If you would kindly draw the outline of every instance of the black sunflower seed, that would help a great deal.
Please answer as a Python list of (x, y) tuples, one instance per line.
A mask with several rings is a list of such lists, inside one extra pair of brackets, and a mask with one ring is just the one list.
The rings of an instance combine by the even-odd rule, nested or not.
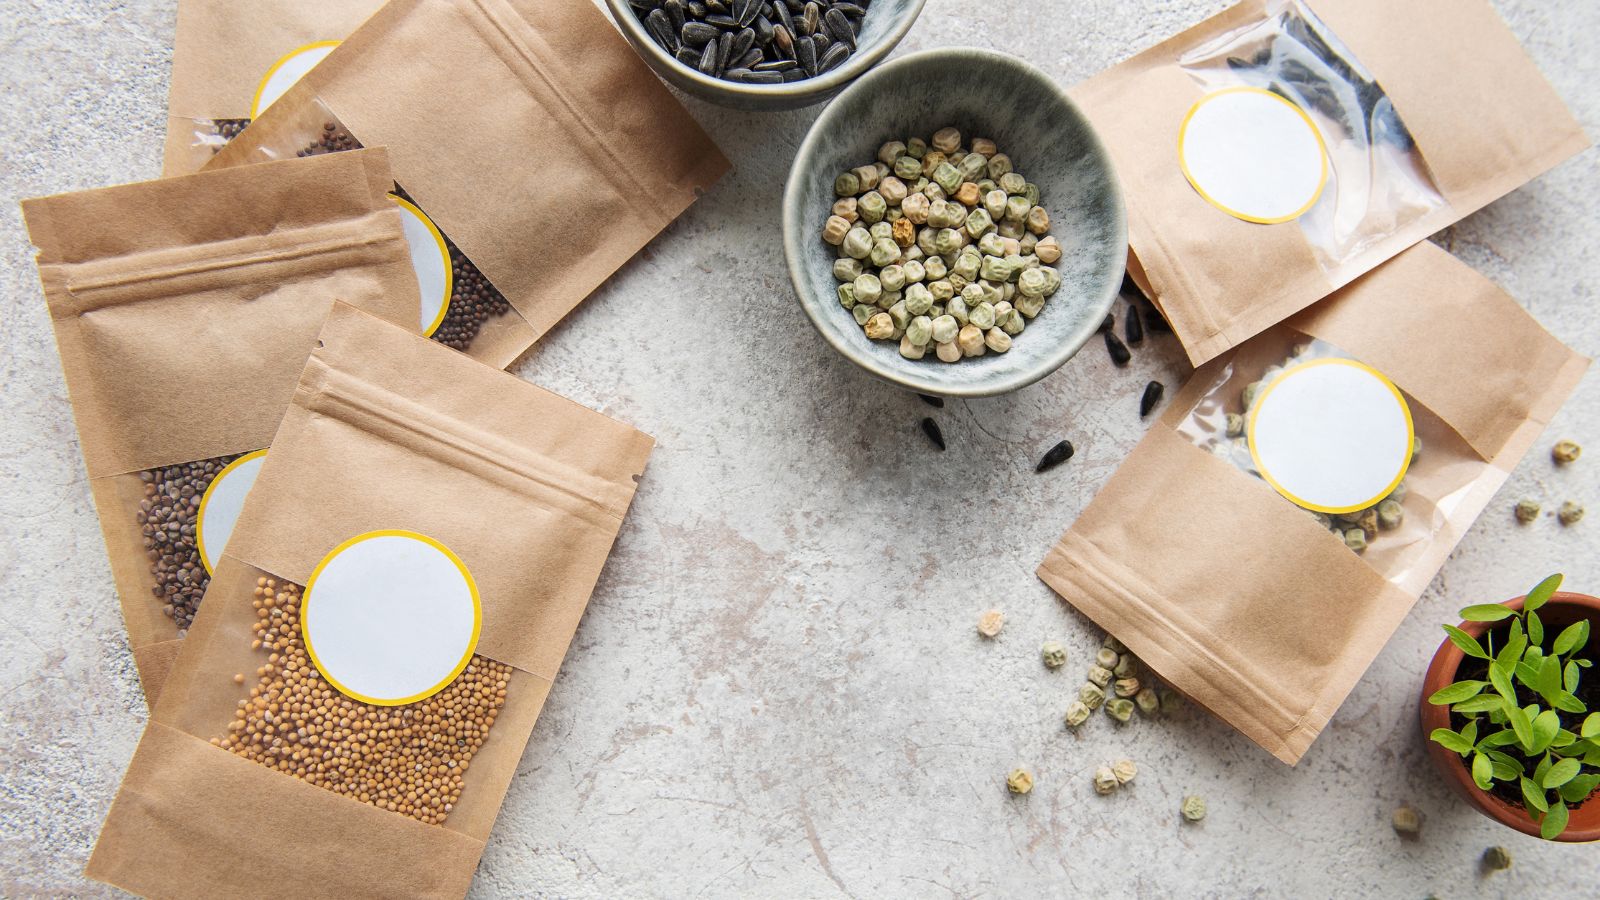
[(1098, 331), (1102, 333), (1110, 332), (1114, 328), (1115, 322), (1114, 313), (1108, 313), (1106, 317), (1100, 326)]
[(1042, 458), (1035, 468), (1036, 473), (1041, 473), (1053, 468), (1071, 459), (1076, 451), (1069, 440), (1062, 440), (1050, 449)]
[(687, 22), (680, 31), (679, 36), (684, 44), (694, 47), (702, 47), (717, 38), (720, 32), (715, 28), (702, 22)]
[(818, 68), (815, 44), (811, 38), (801, 37), (794, 40), (794, 49), (797, 60), (808, 76), (815, 77), (818, 73)]
[(762, 62), (752, 67), (753, 71), (758, 71), (783, 72), (795, 68), (797, 64), (793, 60), (781, 59), (776, 60), (771, 60)]
[(723, 31), (730, 31), (737, 30), (740, 26), (738, 22), (734, 17), (727, 15), (708, 15), (704, 20), (706, 24), (714, 26)]
[(1130, 304), (1126, 311), (1124, 321), (1124, 336), (1128, 345), (1137, 345), (1143, 342), (1144, 336), (1144, 331), (1136, 304)]
[(796, 57), (795, 42), (789, 29), (781, 25), (775, 28), (773, 45), (781, 55), (792, 59)]
[(1156, 307), (1152, 304), (1143, 306), (1142, 310), (1144, 321), (1147, 331), (1159, 334), (1172, 334), (1171, 325)]
[(785, 83), (796, 82), (803, 80), (808, 77), (803, 69), (797, 67), (785, 70), (781, 73), (782, 79)]
[(1158, 381), (1150, 381), (1145, 388), (1140, 403), (1140, 418), (1147, 416), (1162, 400), (1164, 393), (1164, 385)]
[(1131, 354), (1128, 348), (1116, 335), (1114, 331), (1108, 330), (1104, 332), (1105, 343), (1112, 360), (1118, 367), (1125, 366), (1131, 359)]
[(699, 71), (707, 75), (714, 75), (717, 68), (718, 49), (719, 41), (708, 41), (704, 48), (698, 66)]
[(838, 2), (833, 4), (832, 9), (836, 10), (847, 16), (858, 18), (862, 17), (866, 14), (866, 10), (862, 7), (853, 3), (845, 2)]
[(753, 49), (748, 51), (745, 55), (739, 58), (730, 68), (739, 68), (752, 69), (764, 59), (763, 55), (760, 49)]
[(851, 51), (844, 43), (840, 42), (832, 45), (818, 62), (818, 70), (819, 74), (828, 72), (844, 62), (849, 56)]
[(920, 424), (921, 430), (940, 451), (946, 450), (946, 444), (941, 431), (937, 423), (932, 418), (923, 418)]
[(1131, 297), (1143, 297), (1142, 292), (1129, 274), (1125, 273), (1124, 278), (1118, 293)]
[(821, 29), (811, 37), (815, 47), (819, 59), (829, 48), (833, 42), (826, 29)]
[(661, 7), (668, 17), (675, 35), (687, 22), (687, 5), (684, 0), (665, 0)]
[(755, 42), (755, 31), (750, 28), (745, 28), (734, 35), (731, 53), (733, 59), (738, 60), (743, 58), (752, 48)]
[(680, 45), (675, 54), (678, 61), (689, 67), (698, 68), (699, 62), (701, 57), (701, 53), (690, 47)]
[(756, 35), (756, 44), (763, 47), (772, 42), (774, 35), (774, 25), (766, 16), (756, 18), (752, 26)]
[(778, 25), (782, 26), (791, 36), (795, 36), (799, 35), (797, 25), (789, 8), (781, 2), (774, 5), (776, 14), (777, 12)]
[(758, 0), (734, 0), (732, 9), (734, 17), (741, 27), (750, 25), (760, 11), (763, 4)]
[(784, 82), (783, 73), (768, 71), (754, 71), (747, 69), (736, 69), (725, 73), (726, 78), (743, 83), (752, 84), (778, 84)]
[(676, 51), (678, 47), (677, 35), (673, 29), (668, 15), (659, 8), (650, 12), (645, 19), (646, 28), (655, 42), (670, 52)]
[(852, 50), (855, 50), (855, 37), (850, 21), (837, 8), (828, 10), (824, 17), (829, 31), (836, 41)]
[(732, 60), (732, 49), (735, 38), (732, 33), (725, 32), (721, 37), (718, 43), (717, 66), (717, 72), (724, 71)]
[(925, 403), (930, 406), (937, 408), (943, 408), (945, 405), (943, 398), (919, 393), (917, 396)]

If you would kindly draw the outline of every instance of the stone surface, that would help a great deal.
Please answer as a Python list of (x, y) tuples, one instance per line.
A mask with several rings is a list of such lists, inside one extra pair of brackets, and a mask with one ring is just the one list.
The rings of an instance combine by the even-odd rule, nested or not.
[[(1498, 828), (1457, 801), (1426, 765), (1413, 703), (1442, 622), (1464, 603), (1504, 599), (1558, 569), (1580, 590), (1600, 587), (1600, 524), (1516, 526), (1510, 508), (1518, 498), (1600, 500), (1600, 459), (1557, 471), (1544, 451), (1568, 435), (1600, 451), (1600, 375), (1592, 374), (1471, 533), (1301, 765), (1289, 770), (1201, 711), (1117, 730), (1101, 716), (1073, 735), (1059, 718), (1100, 635), (1033, 578), (1033, 566), (1139, 438), (1138, 391), (1153, 376), (1174, 387), (1186, 372), (1170, 340), (1150, 338), (1127, 370), (1115, 370), (1095, 345), (1052, 377), (1013, 396), (933, 410), (953, 449), (936, 456), (915, 426), (930, 410), (827, 353), (789, 294), (778, 234), (779, 194), (791, 155), (816, 111), (759, 116), (690, 104), (738, 168), (514, 369), (522, 376), (654, 433), (661, 445), (509, 794), (474, 887), (474, 897), (745, 896), (1590, 896), (1600, 868), (1593, 848), (1550, 846)], [(114, 893), (79, 874), (145, 717), (125, 644), (59, 369), (16, 199), (155, 176), (159, 159), (174, 1), (0, 0), (6, 52), (0, 59), (0, 275), (4, 352), (0, 356), (0, 773), (0, 896), (102, 896)], [(1597, 154), (1592, 150), (1438, 238), (1523, 300), (1548, 328), (1587, 354), (1599, 354)], [(987, 3), (934, 0), (899, 52), (962, 42), (1020, 52), (1066, 83), (1078, 80), (1224, 6), (1179, 0)], [(1592, 57), (1600, 5), (1499, 0), (1495, 3), (1592, 134), (1600, 129), (1600, 90)], [(1092, 770), (1125, 756), (1139, 761), (1139, 780), (1110, 798), (1093, 795)], [(1063, 435), (1078, 443), (1079, 457), (1046, 477), (1031, 474), (1035, 458)], [(1421, 841), (1397, 841), (1388, 819), (1406, 801), (1427, 816)], [(1481, 879), (1474, 862), (1488, 844), (1506, 844), (1517, 858), (1512, 870)], [(1205, 794), (1211, 813), (1198, 827), (1181, 824), (1177, 807), (1186, 793)], [(1006, 629), (992, 642), (975, 634), (978, 613), (994, 605), (1007, 611)], [(1038, 644), (1062, 639), (1073, 658), (1056, 673), (1039, 665)], [(1003, 779), (1018, 764), (1036, 775), (1030, 796), (1008, 795)]]

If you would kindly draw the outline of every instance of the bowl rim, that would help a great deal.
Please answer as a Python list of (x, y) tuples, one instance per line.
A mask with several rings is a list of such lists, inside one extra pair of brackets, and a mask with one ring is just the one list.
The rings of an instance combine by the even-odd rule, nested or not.
[(855, 53), (833, 70), (813, 78), (773, 85), (750, 85), (712, 77), (682, 63), (653, 40), (627, 0), (605, 0), (618, 25), (633, 44), (659, 63), (704, 91), (753, 99), (789, 99), (815, 95), (826, 96), (860, 76), (894, 49), (911, 29), (923, 10), (927, 0), (912, 0), (885, 40), (865, 53)]
[[(1127, 216), (1125, 195), (1112, 157), (1094, 124), (1062, 86), (1038, 67), (1018, 57), (978, 47), (958, 46), (915, 51), (877, 67), (840, 93), (813, 122), (794, 157), (784, 193), (783, 208), (784, 249), (791, 282), (801, 306), (819, 334), (837, 353), (879, 378), (917, 392), (955, 398), (977, 398), (1005, 394), (1036, 383), (1057, 370), (1080, 351), (1099, 330), (1099, 321), (1086, 321), (1082, 340), (1065, 340), (1054, 352), (1038, 356), (1035, 363), (1007, 376), (956, 385), (930, 385), (920, 377), (888, 366), (837, 339), (821, 319), (820, 303), (806, 298), (800, 241), (804, 239), (792, 225), (799, 216), (789, 214), (800, 206), (802, 164), (810, 164), (824, 133), (842, 114), (840, 101), (858, 91), (869, 91), (876, 80), (888, 77), (900, 68), (916, 66), (943, 57), (975, 58), (979, 63), (1016, 67), (1048, 87), (1064, 105), (1084, 121), (1091, 146), (1104, 160), (1116, 208), (1115, 233), (1125, 255), (1127, 250)], [(1112, 279), (1100, 305), (1109, 310), (1120, 291), (1122, 278)]]

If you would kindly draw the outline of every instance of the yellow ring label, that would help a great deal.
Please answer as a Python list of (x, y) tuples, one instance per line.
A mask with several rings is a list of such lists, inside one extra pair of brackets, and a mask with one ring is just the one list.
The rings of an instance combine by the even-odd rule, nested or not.
[(425, 337), (434, 336), (446, 316), (453, 297), (453, 263), (442, 233), (428, 216), (416, 205), (392, 193), (388, 197), (400, 207), (405, 215), (403, 222), (421, 297), (420, 326)]
[(253, 95), (250, 110), (251, 119), (258, 118), (266, 108), (305, 73), (302, 73), (276, 91), (274, 95), (265, 105), (262, 101), (269, 88), (288, 67), (305, 63), (303, 57), (309, 54), (316, 55), (309, 66), (305, 66), (306, 72), (335, 48), (341, 44), (341, 40), (326, 40), (311, 43), (301, 46), (279, 58), (268, 70), (259, 83)]
[[(1245, 221), (1260, 224), (1277, 224), (1298, 219), (1317, 204), (1329, 180), (1329, 164), (1326, 143), (1320, 131), (1304, 109), (1278, 94), (1258, 87), (1235, 87), (1216, 91), (1200, 99), (1187, 111), (1180, 125), (1178, 140), (1178, 157), (1180, 168), (1191, 187), (1207, 202), (1227, 214)], [(1190, 167), (1188, 142), (1190, 128), (1197, 114), (1210, 103), (1220, 98), (1240, 94), (1263, 95), (1293, 111), (1304, 124), (1315, 141), (1320, 165), (1320, 173), (1314, 190), (1305, 202), (1291, 213), (1274, 216), (1264, 216), (1244, 210), (1236, 209), (1219, 199), (1201, 183), (1206, 179)]]
[[(215, 574), (206, 545), (207, 517), (214, 498), (229, 477), (234, 475), (244, 466), (262, 458), (266, 455), (267, 450), (263, 449), (245, 454), (227, 465), (212, 480), (204, 492), (196, 515), (195, 526), (196, 545), (202, 564), (208, 575)], [(225, 547), (227, 536), (231, 534), (233, 524), (237, 517), (237, 510), (232, 510), (233, 514), (227, 522), (222, 543)], [(216, 548), (219, 556), (223, 547)]]
[[(378, 530), (355, 536), (338, 545), (319, 562), (306, 582), (299, 620), (308, 654), (322, 676), (345, 696), (378, 706), (399, 706), (426, 699), (448, 686), (470, 663), (482, 630), (482, 606), (478, 588), (463, 560), (442, 543), (426, 535), (406, 530)], [(470, 633), (463, 633), (465, 608), (451, 608), (429, 620), (427, 615), (441, 613), (437, 600), (459, 588), (470, 598)], [(373, 687), (386, 681), (395, 685), (426, 681), (424, 686), (379, 693)], [(446, 578), (445, 591), (438, 590), (440, 577)], [(459, 575), (459, 587), (447, 577)], [(457, 642), (464, 644), (458, 654), (453, 648)]]
[[(1370, 366), (1355, 360), (1344, 358), (1323, 358), (1309, 361), (1287, 368), (1262, 390), (1248, 412), (1248, 445), (1256, 470), (1268, 484), (1284, 497), (1306, 509), (1330, 515), (1341, 515), (1368, 509), (1393, 493), (1408, 472), (1415, 438), (1415, 424), (1410, 408), (1401, 391), (1389, 378)], [(1299, 496), (1276, 477), (1263, 459), (1258, 442), (1259, 413), (1276, 390), (1297, 374), (1322, 366), (1345, 366), (1365, 373), (1376, 379), (1394, 399), (1402, 413), (1405, 429), (1405, 448), (1398, 471), (1376, 495), (1353, 504), (1334, 506), (1317, 503)]]

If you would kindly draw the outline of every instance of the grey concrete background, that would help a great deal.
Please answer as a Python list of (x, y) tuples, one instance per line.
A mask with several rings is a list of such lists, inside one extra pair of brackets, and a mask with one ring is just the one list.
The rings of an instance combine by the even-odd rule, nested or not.
[[(1519, 497), (1586, 499), (1600, 514), (1600, 457), (1557, 472), (1544, 451), (1561, 436), (1600, 446), (1600, 374), (1592, 374), (1466, 540), (1300, 766), (1290, 770), (1202, 712), (1116, 730), (1103, 718), (1071, 735), (1059, 717), (1100, 634), (1033, 578), (1036, 563), (1140, 437), (1136, 395), (1149, 377), (1175, 386), (1187, 373), (1175, 344), (1148, 340), (1128, 370), (1115, 370), (1097, 345), (1044, 382), (1006, 398), (954, 404), (938, 414), (953, 451), (938, 457), (915, 428), (925, 406), (864, 376), (828, 352), (793, 302), (782, 267), (777, 208), (787, 165), (815, 110), (761, 116), (690, 104), (737, 169), (515, 369), (521, 376), (652, 432), (661, 443), (506, 802), (473, 889), (474, 896), (1316, 896), (1383, 897), (1594, 896), (1600, 867), (1594, 847), (1548, 846), (1494, 826), (1456, 800), (1426, 765), (1413, 711), (1421, 673), (1456, 607), (1510, 597), (1556, 569), (1577, 589), (1600, 589), (1600, 524), (1515, 526), (1509, 508)], [(99, 896), (114, 893), (79, 874), (146, 716), (126, 646), (17, 199), (156, 176), (172, 35), (173, 1), (0, 0), (0, 281), (4, 314), (0, 422), (0, 895)], [(1438, 238), (1521, 299), (1550, 330), (1596, 356), (1597, 156), (1592, 150)], [(1077, 81), (1223, 7), (1217, 0), (1087, 0), (1059, 2), (933, 0), (900, 51), (972, 43), (1021, 54), (1066, 83)], [(1600, 134), (1600, 4), (1495, 0), (1510, 25), (1592, 134)], [(1092, 768), (1126, 755), (1142, 766), (1134, 787), (1108, 799), (1090, 791)], [(1032, 462), (1061, 436), (1078, 443), (1078, 459), (1046, 477), (1032, 475)], [(1428, 817), (1420, 842), (1397, 841), (1387, 817), (1404, 800)], [(1480, 879), (1476, 855), (1497, 842), (1516, 854), (1511, 872)], [(1038, 642), (1054, 636), (1068, 643), (1073, 659), (1059, 674), (1038, 665)], [(1180, 824), (1177, 802), (1188, 791), (1208, 796), (1212, 815), (1199, 827)], [(1034, 770), (1038, 787), (1024, 800), (1006, 795), (1002, 778), (1017, 763)], [(990, 605), (1010, 616), (997, 642), (978, 639), (973, 622)]]

